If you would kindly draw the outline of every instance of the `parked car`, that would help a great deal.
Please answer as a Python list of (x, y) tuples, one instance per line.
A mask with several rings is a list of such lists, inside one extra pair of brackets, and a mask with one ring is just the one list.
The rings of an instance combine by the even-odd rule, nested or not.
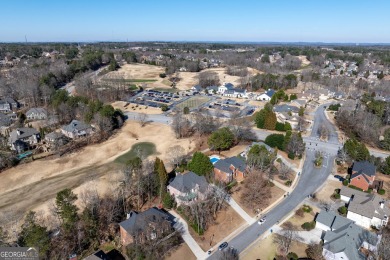
[(221, 244), (220, 245), (218, 248), (220, 250), (221, 250), (225, 249), (228, 245), (228, 243), (226, 242), (224, 242)]
[(344, 182), (344, 178), (342, 176), (338, 175), (334, 175), (334, 179), (335, 178), (342, 182), (343, 180)]

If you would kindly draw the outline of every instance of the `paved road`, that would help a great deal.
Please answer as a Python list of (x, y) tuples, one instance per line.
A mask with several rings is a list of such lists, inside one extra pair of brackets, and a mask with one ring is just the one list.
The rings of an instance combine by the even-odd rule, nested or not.
[[(256, 222), (247, 228), (242, 232), (229, 241), (228, 240), (229, 245), (241, 252), (251, 245), (257, 239), (266, 232), (273, 233), (272, 227), (285, 216), (292, 212), (308, 195), (315, 193), (327, 179), (333, 166), (335, 156), (333, 155), (326, 156), (324, 159), (323, 167), (319, 168), (314, 167), (315, 154), (314, 150), (307, 149), (306, 154), (306, 158), (299, 181), (294, 191), (277, 206), (267, 213), (266, 214), (267, 221), (264, 224), (260, 225)], [(338, 139), (334, 128), (330, 126), (331, 135), (335, 136), (329, 140), (336, 143)], [(325, 116), (318, 115), (318, 125), (322, 122), (328, 123), (328, 125), (332, 125), (327, 120)], [(207, 259), (220, 259), (221, 254), (218, 250)], [(316, 130), (313, 126), (311, 137), (316, 136)], [(319, 113), (323, 112), (323, 108), (320, 107), (317, 112)]]

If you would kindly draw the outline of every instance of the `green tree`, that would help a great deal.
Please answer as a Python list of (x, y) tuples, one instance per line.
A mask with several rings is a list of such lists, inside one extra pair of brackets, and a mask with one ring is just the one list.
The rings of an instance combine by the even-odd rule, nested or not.
[(168, 180), (168, 175), (164, 164), (162, 160), (159, 160), (159, 164), (157, 168), (157, 172), (159, 177), (160, 191), (160, 200), (164, 199), (163, 198), (164, 193), (166, 190), (165, 188), (167, 184)]
[(285, 121), (284, 127), (284, 131), (291, 131), (292, 129), (292, 127), (290, 123), (286, 122)]
[(290, 96), (290, 100), (296, 100), (298, 98), (296, 94), (291, 94)]
[(201, 175), (205, 176), (209, 175), (212, 171), (213, 169), (213, 165), (210, 160), (210, 158), (201, 152), (195, 152), (193, 155), (192, 159), (188, 164), (188, 169), (198, 175), (203, 176)]
[(264, 170), (270, 166), (276, 157), (276, 154), (274, 153), (269, 152), (265, 146), (263, 145), (257, 145), (257, 144), (252, 146), (248, 153), (247, 158), (247, 164), (253, 167), (255, 167), (261, 170)]
[(390, 156), (389, 156), (385, 159), (384, 163), (383, 163), (381, 168), (382, 172), (383, 173), (387, 175), (390, 175)]
[(272, 135), (268, 135), (265, 140), (265, 143), (271, 147), (276, 147), (280, 150), (284, 150), (284, 142), (285, 138), (283, 134), (270, 134)]
[(174, 200), (173, 196), (171, 196), (168, 192), (164, 194), (163, 200), (163, 204), (164, 208), (169, 209), (173, 208), (174, 206), (175, 201)]
[(255, 121), (257, 128), (264, 129), (265, 121), (266, 116), (267, 114), (266, 110), (263, 109), (261, 110), (260, 111), (256, 113), (255, 117)]
[(304, 116), (305, 108), (304, 107), (300, 107), (298, 113), (299, 116)]
[(162, 107), (160, 107), (163, 112), (164, 110), (164, 112), (169, 110), (169, 109), (168, 105), (164, 104), (162, 105), (160, 106)]
[(263, 54), (261, 58), (261, 62), (266, 63), (270, 63), (270, 58), (268, 54)]
[(216, 131), (212, 133), (208, 140), (208, 144), (210, 147), (212, 149), (220, 151), (222, 150), (226, 150), (232, 147), (234, 143), (234, 135), (228, 127), (223, 127), (225, 128), (221, 128)]
[(29, 211), (26, 216), (23, 223), (21, 232), (18, 239), (18, 245), (26, 247), (35, 247), (39, 248), (39, 253), (41, 258), (46, 258), (46, 256), (50, 247), (50, 239), (49, 234), (47, 228), (38, 224), (36, 217), (35, 212)]
[(70, 189), (65, 189), (57, 193), (55, 202), (56, 206), (57, 213), (62, 221), (62, 225), (63, 229), (67, 232), (71, 232), (74, 231), (75, 225), (78, 220), (77, 210), (78, 210), (77, 206), (73, 203), (77, 200), (77, 195), (73, 193)]
[(276, 114), (274, 112), (270, 111), (268, 111), (266, 116), (264, 124), (264, 128), (270, 130), (275, 130), (277, 121)]
[(188, 108), (187, 106), (183, 108), (183, 113), (185, 114), (189, 114), (190, 112), (189, 106)]
[(344, 148), (346, 152), (353, 160), (360, 161), (368, 160), (370, 158), (370, 154), (367, 148), (364, 144), (365, 143), (361, 143), (355, 139), (349, 139), (345, 142), (344, 147)]

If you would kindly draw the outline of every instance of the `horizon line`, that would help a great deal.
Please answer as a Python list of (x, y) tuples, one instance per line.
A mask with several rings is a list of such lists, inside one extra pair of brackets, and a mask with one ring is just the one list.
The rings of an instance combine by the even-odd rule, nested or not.
[(390, 45), (390, 42), (334, 42), (312, 41), (228, 41), (222, 40), (218, 41), (208, 40), (143, 40), (145, 41), (139, 40), (128, 41), (126, 40), (86, 40), (84, 41), (26, 41), (28, 42), (20, 41), (0, 41), (0, 44), (28, 44), (51, 43), (215, 43), (222, 44), (220, 43), (229, 44), (257, 44), (261, 45), (266, 44), (279, 44), (312, 45), (353, 45), (357, 46), (362, 45), (368, 46), (373, 45)]

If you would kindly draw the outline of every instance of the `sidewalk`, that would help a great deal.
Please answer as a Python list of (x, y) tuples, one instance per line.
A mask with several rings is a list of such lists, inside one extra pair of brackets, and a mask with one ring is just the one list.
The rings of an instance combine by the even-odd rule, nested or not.
[(248, 215), (236, 202), (231, 196), (227, 201), (228, 203), (241, 217), (250, 225), (256, 221), (256, 219)]
[(182, 233), (182, 237), (185, 242), (186, 243), (197, 258), (198, 259), (206, 259), (207, 257), (207, 253), (202, 250), (201, 248), (189, 233), (187, 222), (183, 219), (182, 220), (181, 216), (174, 211), (170, 209), (169, 213), (173, 215), (176, 219), (175, 218), (176, 223), (174, 227), (176, 230), (180, 230)]

